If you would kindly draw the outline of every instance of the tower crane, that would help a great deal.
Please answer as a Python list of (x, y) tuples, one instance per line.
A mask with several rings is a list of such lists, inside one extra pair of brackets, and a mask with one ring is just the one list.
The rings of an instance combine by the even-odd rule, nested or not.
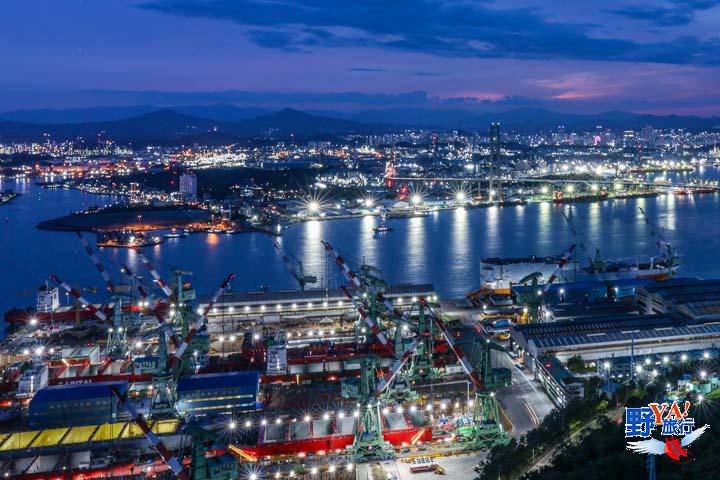
[(282, 259), (283, 262), (290, 273), (297, 282), (301, 290), (304, 291), (306, 284), (313, 284), (317, 283), (317, 276), (305, 275), (302, 261), (296, 258), (292, 253), (284, 251), (278, 241), (273, 244), (276, 250)]
[[(174, 413), (174, 389), (181, 370), (181, 365), (188, 354), (188, 349), (192, 344), (193, 340), (198, 332), (206, 323), (208, 314), (222, 294), (228, 287), (235, 274), (230, 273), (225, 279), (206, 306), (198, 315), (192, 325), (187, 324), (183, 325), (183, 336), (178, 338), (172, 325), (168, 322), (160, 323), (158, 330), (159, 337), (158, 366), (154, 381), (156, 388), (156, 393), (151, 404), (150, 411), (151, 417), (162, 417)], [(169, 332), (176, 336), (176, 347), (172, 354), (167, 354), (167, 347), (166, 336)], [(180, 292), (176, 298), (182, 298)], [(177, 304), (177, 309), (182, 308)]]

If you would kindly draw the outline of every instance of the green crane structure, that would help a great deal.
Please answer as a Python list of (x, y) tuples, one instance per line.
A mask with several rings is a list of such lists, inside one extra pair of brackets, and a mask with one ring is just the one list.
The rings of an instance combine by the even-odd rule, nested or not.
[[(418, 321), (416, 335), (410, 346), (405, 349), (388, 371), (378, 382), (372, 397), (377, 398), (392, 398), (393, 383), (397, 377), (403, 378), (401, 372), (409, 364), (412, 377), (412, 359), (417, 356), (418, 348), (424, 349), (418, 365), (427, 365), (432, 363), (432, 348), (427, 348), (432, 341), (432, 333), (435, 328), (444, 338), (473, 384), (475, 392), (473, 424), (470, 428), (472, 432), (466, 448), (479, 449), (507, 443), (509, 439), (501, 424), (498, 413), (498, 407), (494, 394), (488, 388), (497, 384), (509, 384), (509, 375), (505, 375), (503, 382), (497, 381), (491, 366), (489, 350), (502, 348), (486, 345), (487, 352), (481, 354), (480, 365), (482, 371), (478, 371), (460, 349), (434, 306), (421, 297), (419, 301)], [(326, 242), (322, 242), (326, 249), (335, 256), (336, 262), (351, 286), (343, 290), (356, 307), (361, 317), (366, 320), (370, 317), (365, 306), (371, 300), (376, 310), (383, 306), (386, 313), (395, 318), (396, 330), (406, 323), (410, 323), (406, 314), (400, 311), (372, 284), (364, 281), (349, 268), (342, 257)], [(352, 447), (356, 459), (372, 459), (368, 452), (377, 451), (380, 458), (385, 453), (378, 447), (381, 440), (377, 433), (368, 436), (358, 435)], [(368, 397), (361, 415), (361, 424), (359, 428), (362, 432), (377, 432), (381, 419), (377, 413), (380, 405)], [(374, 326), (373, 332), (380, 343), (390, 348), (384, 333), (371, 318), (369, 325)], [(389, 388), (390, 393), (383, 393)], [(364, 382), (369, 383), (367, 377)]]
[(132, 403), (115, 388), (111, 389), (118, 401), (129, 414), (133, 422), (137, 424), (143, 432), (153, 449), (159, 454), (163, 461), (177, 478), (181, 480), (232, 480), (238, 478), (238, 462), (232, 455), (223, 454), (210, 457), (206, 457), (206, 452), (214, 445), (226, 445), (225, 438), (216, 432), (210, 431), (193, 424), (187, 424), (182, 427), (182, 433), (191, 439), (190, 461), (189, 466), (185, 467), (181, 459), (165, 446), (164, 442), (153, 432), (143, 415), (139, 413)]
[[(576, 245), (572, 244), (564, 253), (555, 269), (546, 282), (540, 287), (538, 283), (539, 279), (542, 275), (541, 272), (534, 272), (522, 278), (519, 282), (526, 288), (517, 295), (517, 303), (524, 306), (523, 315), (528, 322), (536, 322), (543, 321), (543, 305), (547, 298), (547, 294), (551, 286), (558, 277), (561, 271), (569, 261), (571, 256), (575, 249)], [(528, 291), (528, 287), (527, 283), (531, 283)]]
[(381, 381), (378, 377), (377, 373), (379, 369), (379, 358), (375, 356), (360, 357), (361, 369), (361, 377), (354, 382), (344, 382), (342, 386), (343, 397), (357, 399), (359, 406), (359, 417), (356, 425), (354, 442), (351, 448), (351, 455), (356, 462), (381, 460), (395, 457), (395, 452), (392, 446), (383, 439), (383, 421), (380, 410), (381, 400), (375, 393)]

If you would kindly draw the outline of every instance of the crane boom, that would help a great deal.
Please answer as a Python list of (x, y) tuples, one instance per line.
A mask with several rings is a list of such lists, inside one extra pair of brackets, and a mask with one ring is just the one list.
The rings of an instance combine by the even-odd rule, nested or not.
[(133, 249), (139, 257), (144, 266), (149, 270), (154, 280), (160, 287), (167, 298), (173, 300), (175, 296), (174, 293), (167, 283), (161, 277), (147, 257), (143, 254), (140, 248), (135, 247)]
[(138, 279), (132, 270), (125, 264), (122, 264), (122, 271), (135, 285), (138, 291), (143, 299), (147, 299), (148, 295), (147, 291), (138, 281)]
[(208, 304), (203, 311), (198, 317), (180, 345), (178, 345), (170, 360), (170, 366), (174, 365), (178, 361), (179, 361), (197, 332), (204, 324), (207, 319), (207, 315), (219, 298), (223, 292), (229, 285), (230, 281), (235, 278), (235, 274), (231, 272), (225, 279), (221, 285), (216, 291)]
[(594, 261), (594, 259), (588, 248), (582, 238), (582, 234), (577, 227), (572, 216), (572, 210), (569, 216), (565, 212), (561, 212), (562, 217), (565, 219), (569, 226), (573, 235), (579, 242), (580, 246), (588, 261), (591, 265)]
[(655, 239), (657, 247), (666, 254), (670, 251), (671, 247), (669, 243), (657, 230), (642, 207), (639, 207), (639, 211), (640, 211), (646, 224), (648, 227), (652, 237)]
[(298, 283), (301, 289), (304, 290), (305, 286), (305, 279), (297, 272), (288, 256), (284, 253), (279, 243), (275, 241), (274, 245), (276, 250), (280, 256), (287, 269), (292, 276)]
[[(353, 304), (367, 325), (368, 325), (375, 336), (386, 349), (392, 350), (387, 338), (374, 320), (367, 313), (360, 303), (356, 301), (351, 293), (347, 288), (343, 287), (342, 290)], [(347, 265), (344, 260), (333, 248), (328, 242), (321, 241), (326, 250), (334, 255), (336, 263), (354, 290), (361, 292), (365, 291), (363, 285), (359, 278)]]
[(423, 305), (431, 311), (433, 320), (438, 327), (449, 346), (457, 358), (466, 373), (471, 380), (476, 390), (481, 391), (485, 389), (485, 386), (477, 371), (465, 356), (461, 349), (457, 345), (453, 337), (448, 330), (444, 322), (434, 312), (426, 300), (423, 297), (420, 301)]
[(108, 319), (104, 312), (98, 309), (83, 297), (78, 289), (72, 287), (66, 282), (54, 275), (50, 275), (50, 279), (57, 284), (62, 288), (70, 295), (76, 298), (84, 308), (88, 309), (94, 316), (103, 322), (107, 322)]
[(543, 293), (547, 293), (552, 283), (557, 279), (558, 273), (568, 262), (571, 255), (574, 250), (576, 245), (574, 243), (563, 255), (560, 261), (546, 283), (543, 288)]
[(403, 354), (401, 357), (396, 360), (388, 371), (388, 373), (379, 380), (373, 395), (378, 398), (382, 393), (394, 379), (398, 373), (412, 356), (413, 356), (420, 342), (419, 335)]
[[(276, 250), (280, 256), (287, 269), (292, 276), (298, 283), (301, 290), (305, 289), (306, 284), (311, 283), (317, 283), (317, 277), (305, 275), (302, 262), (296, 258), (289, 252), (286, 253), (277, 240), (274, 244)], [(293, 263), (293, 259), (298, 266), (296, 269)]]
[(361, 303), (356, 300), (348, 289), (344, 285), (341, 289), (356, 309), (365, 323), (367, 324), (373, 334), (378, 340), (388, 351), (393, 351), (386, 336), (377, 324), (365, 310)]
[(117, 388), (113, 387), (112, 391), (120, 403), (131, 416), (133, 422), (138, 425), (153, 448), (162, 458), (164, 463), (168, 466), (178, 479), (183, 480), (189, 480), (187, 474), (184, 470), (180, 461), (165, 445), (162, 441), (152, 430), (143, 416), (139, 413), (135, 407), (122, 396)]
[(80, 240), (86, 252), (97, 269), (105, 282), (107, 286), (107, 290), (111, 293), (114, 293), (115, 287), (109, 274), (100, 261), (95, 251), (87, 240), (80, 231), (75, 231)]
[(335, 258), (336, 263), (349, 281), (356, 285), (356, 288), (362, 292), (366, 292), (371, 295), (385, 306), (388, 311), (403, 321), (407, 322), (407, 316), (393, 305), (393, 303), (388, 299), (373, 285), (369, 283), (361, 281), (359, 276), (358, 276), (349, 268), (340, 254), (327, 242), (322, 242), (328, 252), (332, 253)]

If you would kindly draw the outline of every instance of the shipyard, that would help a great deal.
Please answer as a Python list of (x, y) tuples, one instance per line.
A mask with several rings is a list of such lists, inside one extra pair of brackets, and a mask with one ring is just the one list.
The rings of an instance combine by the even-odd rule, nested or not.
[[(376, 171), (371, 192), (359, 193), (356, 186), (335, 189), (335, 195), (357, 198), (351, 201), (294, 191), (260, 202), (199, 200), (197, 175), (182, 172), (178, 188), (159, 200), (135, 189), (124, 201), (86, 208), (54, 220), (42, 197), (61, 198), (66, 191), (40, 182), (19, 181), (51, 215), (42, 214), (31, 235), (52, 235), (63, 255), (42, 247), (34, 252), (46, 259), (32, 265), (34, 285), (16, 297), (35, 300), (12, 305), (3, 315), (7, 333), (0, 346), (0, 475), (26, 480), (113, 478), (166, 478), (222, 480), (306, 479), (405, 480), (424, 475), (487, 475), (507, 452), (516, 451), (523, 460), (512, 463), (512, 479), (541, 470), (559, 454), (558, 435), (547, 433), (560, 423), (569, 435), (596, 434), (602, 418), (617, 419), (623, 405), (643, 390), (708, 406), (720, 392), (720, 380), (712, 366), (720, 354), (720, 281), (694, 275), (703, 259), (674, 227), (674, 208), (693, 218), (695, 206), (717, 201), (713, 181), (647, 182), (627, 174), (665, 168), (687, 174), (691, 164), (646, 164), (637, 158), (632, 168), (616, 166), (609, 179), (580, 177), (585, 165), (556, 178), (513, 171), (510, 179), (494, 173), (494, 165), (508, 166), (497, 123), (491, 126), (483, 174), (467, 177), (450, 168), (403, 178), (392, 160)], [(473, 243), (479, 234), (491, 247)], [(84, 201), (89, 192), (72, 191)]]
[(107, 2), (31, 0), (0, 5), (3, 71), (0, 80), (0, 480), (717, 480), (720, 476), (720, 172), (720, 0), (664, 0), (595, 2), (420, 0), (409, 2), (314, 0), (132, 0)]
[[(106, 265), (105, 242), (93, 243), (81, 231), (74, 234), (89, 268), (96, 270), (97, 284), (80, 286), (51, 273), (36, 292), (36, 306), (9, 310), (4, 319), (11, 328), (2, 346), (2, 392), (0, 438), (3, 475), (21, 479), (116, 478), (189, 474), (189, 478), (300, 478), (324, 475), (346, 479), (369, 474), (368, 468), (414, 472), (452, 469), (455, 462), (474, 464), (473, 456), (526, 435), (553, 411), (585, 396), (589, 375), (618, 386), (625, 378), (653, 378), (676, 363), (708, 360), (719, 355), (720, 330), (716, 328), (720, 282), (677, 276), (682, 260), (641, 208), (639, 214), (657, 248), (647, 263), (607, 259), (578, 226), (569, 208), (560, 212), (576, 243), (557, 255), (481, 259), (479, 265), (481, 285), (468, 285), (464, 299), (442, 299), (432, 284), (388, 283), (380, 269), (366, 263), (349, 263), (335, 246), (321, 239), (315, 249), (343, 277), (337, 288), (306, 272), (302, 261), (276, 240), (274, 249), (296, 289), (247, 292), (233, 290), (234, 272), (223, 273), (213, 296), (198, 296), (193, 273), (178, 267), (160, 269), (145, 248), (129, 246), (134, 265)], [(105, 299), (97, 304), (86, 297)]]

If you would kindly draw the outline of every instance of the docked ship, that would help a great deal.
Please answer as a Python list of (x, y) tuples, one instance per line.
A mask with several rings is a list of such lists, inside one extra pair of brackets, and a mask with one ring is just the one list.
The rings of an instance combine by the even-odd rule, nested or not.
[(97, 246), (102, 247), (129, 248), (143, 247), (157, 245), (163, 242), (163, 238), (159, 236), (152, 236), (140, 231), (124, 230), (118, 231), (101, 231), (97, 233), (97, 238), (96, 242)]
[(564, 255), (544, 256), (532, 256), (517, 258), (486, 258), (481, 260), (481, 274), (482, 284), (480, 290), (473, 292), (470, 296), (489, 290), (504, 294), (510, 294), (512, 285), (521, 285), (531, 283), (543, 284), (549, 281), (558, 282), (609, 281), (633, 279), (646, 279), (663, 280), (673, 277), (679, 268), (679, 257), (670, 245), (658, 232), (647, 217), (643, 209), (639, 209), (660, 250), (657, 256), (651, 256), (645, 259), (603, 259), (598, 248), (591, 248), (586, 244), (587, 240), (575, 223), (571, 209), (567, 214), (561, 213), (579, 244), (584, 258), (579, 258), (574, 244)]
[(481, 260), (481, 274), (483, 286), (501, 293), (509, 293), (512, 285), (520, 285), (535, 281), (539, 284), (544, 284), (557, 269), (556, 282), (609, 281), (615, 280), (645, 278), (663, 280), (675, 275), (679, 267), (678, 256), (667, 257), (663, 255), (643, 260), (639, 259), (631, 260), (603, 260), (597, 253), (594, 260), (583, 262), (577, 258), (570, 258), (564, 266), (558, 268), (562, 259), (562, 255), (548, 256), (532, 256), (516, 258), (485, 258)]
[[(40, 287), (36, 296), (36, 307), (13, 308), (5, 313), (4, 320), (10, 325), (56, 323), (61, 324), (80, 320), (81, 321), (93, 320), (95, 318), (93, 310), (101, 311), (109, 316), (113, 313), (114, 303), (100, 304), (93, 304), (91, 308), (85, 308), (78, 304), (61, 305), (60, 300), (59, 289), (45, 284)], [(125, 313), (136, 312), (140, 310), (139, 306), (127, 304), (122, 306)]]

